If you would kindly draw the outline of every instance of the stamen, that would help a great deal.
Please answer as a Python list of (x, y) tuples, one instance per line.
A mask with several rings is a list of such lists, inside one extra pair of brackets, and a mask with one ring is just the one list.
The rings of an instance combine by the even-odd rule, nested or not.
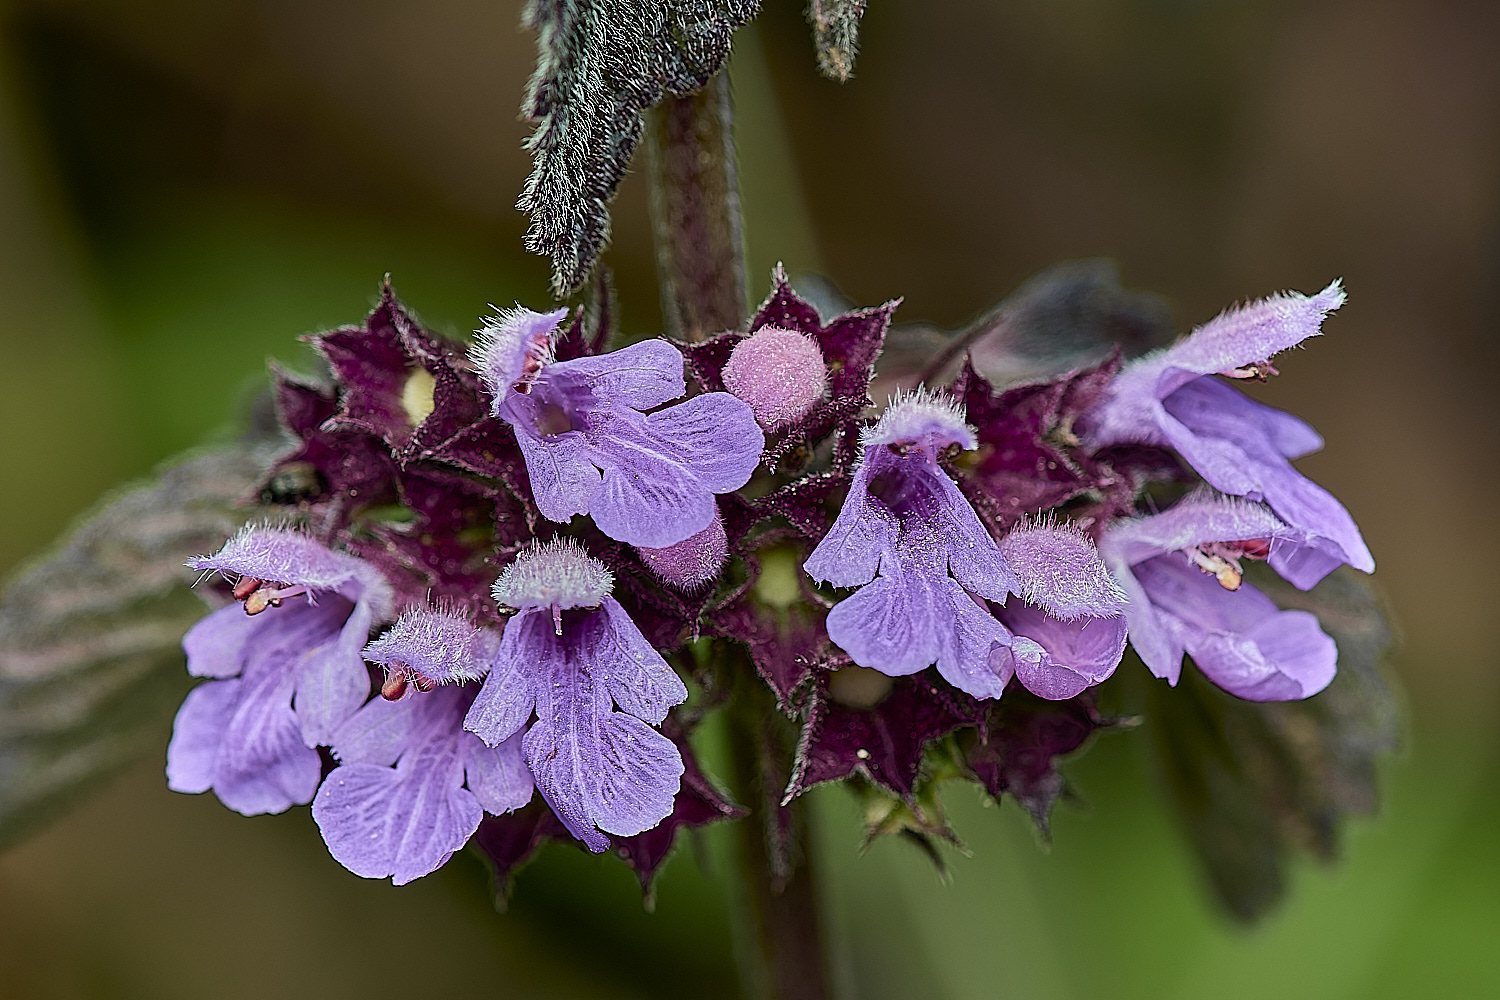
[(1214, 576), (1225, 589), (1233, 591), (1239, 589), (1244, 574), (1239, 560), (1263, 561), (1270, 556), (1271, 541), (1268, 537), (1207, 543), (1184, 551), (1192, 563), (1205, 572)]
[(554, 603), (551, 608), (555, 632), (556, 636), (561, 637), (563, 633), (561, 607)]
[(518, 394), (529, 394), (537, 376), (545, 365), (552, 360), (551, 330), (546, 332), (535, 335), (528, 344), (525, 352), (521, 374), (512, 387)]
[(1242, 584), (1242, 572), (1237, 563), (1232, 560), (1195, 548), (1187, 550), (1188, 558), (1201, 570), (1213, 576), (1224, 589), (1235, 592)]
[(406, 692), (408, 684), (407, 669), (403, 664), (392, 663), (388, 674), (380, 689), (380, 694), (383, 699), (389, 701), (399, 700)]
[(233, 596), (236, 601), (244, 601), (263, 584), (263, 580), (243, 575), (233, 588)]
[(267, 589), (258, 589), (249, 595), (244, 602), (245, 615), (252, 616), (263, 613), (267, 608), (280, 603), (273, 597), (274, 591)]
[(264, 581), (256, 581), (258, 587), (244, 598), (245, 614), (253, 616), (261, 613), (269, 607), (279, 607), (284, 599), (307, 594), (307, 587), (300, 585), (278, 588), (273, 585), (266, 585)]
[(1253, 379), (1263, 382), (1267, 380), (1269, 376), (1279, 374), (1278, 370), (1267, 360), (1258, 361), (1236, 368), (1218, 372), (1222, 376), (1237, 379)]
[(1236, 543), (1240, 550), (1240, 557), (1258, 561), (1263, 561), (1269, 558), (1271, 547), (1271, 539), (1248, 539)]

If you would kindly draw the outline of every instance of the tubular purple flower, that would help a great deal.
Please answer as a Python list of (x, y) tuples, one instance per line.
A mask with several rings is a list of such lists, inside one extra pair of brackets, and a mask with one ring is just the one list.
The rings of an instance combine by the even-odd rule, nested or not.
[(1280, 701), (1306, 698), (1326, 687), (1336, 672), (1337, 650), (1334, 642), (1320, 627), (1315, 616), (1302, 610), (1280, 610), (1264, 594), (1242, 581), (1240, 559), (1266, 558), (1280, 540), (1295, 557), (1306, 541), (1261, 504), (1198, 493), (1161, 514), (1118, 522), (1106, 529), (1100, 548), (1105, 562), (1129, 597), (1126, 613), (1131, 643), (1154, 674), (1176, 685), (1184, 653), (1190, 655), (1208, 678), (1232, 694), (1252, 701)]
[(321, 772), (316, 746), (331, 744), (335, 731), (370, 695), (369, 677), (360, 653), (373, 623), (390, 615), (391, 589), (379, 572), (362, 560), (329, 549), (294, 531), (249, 526), (229, 541), (217, 554), (188, 561), (191, 568), (219, 572), (233, 581), (237, 602), (211, 613), (191, 629), (183, 640), (190, 674), (213, 679), (191, 691), (177, 715), (167, 755), (167, 781), (172, 790), (195, 793), (213, 789), (226, 806), (247, 815), (279, 812), (312, 799)]
[[(323, 783), (313, 802), (312, 814), (333, 857), (352, 872), (366, 878), (391, 878), (398, 886), (437, 870), (472, 837), (486, 812), (496, 816), (523, 807), (532, 797), (533, 781), (522, 755), (519, 735), (491, 748), (461, 727), (478, 686), (449, 684), (396, 701), (373, 699), (339, 727), (331, 747), (340, 764)], [(439, 655), (427, 661), (414, 657), (418, 669), (435, 673), (447, 657)]]
[(1104, 565), (1092, 542), (1074, 527), (1023, 523), (1004, 536), (999, 548), (1020, 582), (1019, 599), (1011, 600), (998, 613), (999, 620), (1016, 635), (1012, 650), (1017, 678), (1031, 693), (1054, 701), (1070, 698), (1110, 677), (1121, 660), (1126, 642), (1125, 595)]
[(1350, 515), (1331, 494), (1296, 471), (1289, 461), (1322, 448), (1322, 439), (1302, 420), (1254, 401), (1214, 376), (1262, 379), (1275, 372), (1269, 359), (1319, 333), (1323, 318), (1344, 303), (1344, 293), (1337, 280), (1313, 297), (1288, 292), (1224, 313), (1178, 343), (1133, 361), (1113, 380), (1103, 400), (1086, 413), (1080, 426), (1088, 443), (1096, 447), (1125, 442), (1143, 442), (1174, 447), (1216, 491), (1267, 503), (1283, 522), (1301, 534), (1297, 546), (1280, 545), (1270, 553), (1272, 565), (1296, 586), (1306, 590), (1342, 562), (1371, 573), (1375, 563)]
[(593, 851), (602, 852), (610, 844), (605, 834), (632, 836), (656, 826), (671, 813), (684, 769), (681, 754), (669, 739), (651, 727), (664, 721), (670, 707), (686, 700), (687, 689), (661, 656), (650, 646), (611, 593), (614, 580), (606, 568), (569, 539), (560, 539), (526, 549), (502, 573), (492, 589), (496, 602), (519, 613), (509, 620), (490, 672), (463, 725), (490, 746), (497, 746), (524, 730), (523, 752), (541, 793), (567, 829)]
[(499, 642), (499, 635), (494, 631), (477, 627), (461, 614), (451, 610), (414, 607), (406, 610), (390, 628), (366, 646), (363, 653), (365, 659), (384, 668), (387, 676), (380, 693), (387, 700), (397, 700), (405, 696), (412, 687), (425, 692), (440, 684), (461, 684), (482, 679), (488, 671)]
[(765, 439), (750, 407), (727, 392), (705, 393), (663, 409), (650, 410), (686, 394), (682, 353), (663, 339), (645, 341), (608, 354), (553, 362), (552, 343), (565, 309), (542, 315), (519, 307), (486, 320), (471, 356), (484, 384), (493, 395), (492, 415), (512, 425), (524, 457), (537, 507), (548, 519), (564, 523), (576, 514), (588, 514), (609, 537), (640, 547), (666, 548), (709, 528), (715, 512), (714, 496), (743, 487), (759, 462)]
[(950, 447), (973, 448), (976, 439), (953, 402), (921, 391), (895, 398), (881, 419), (862, 436), (863, 456), (837, 520), (806, 561), (804, 569), (813, 579), (839, 586), (861, 588), (830, 610), (827, 621), (828, 636), (859, 664), (892, 676), (910, 675), (935, 663), (943, 677), (960, 689), (980, 697), (998, 697), (1013, 673), (1010, 632), (988, 611), (981, 598), (1002, 601), (1020, 585), (1000, 551), (953, 480), (938, 466), (939, 455)]
[[(937, 459), (946, 448), (973, 448), (976, 438), (953, 403), (923, 392), (898, 398), (862, 439), (864, 454), (838, 519), (803, 567), (817, 581), (862, 588), (833, 608), (827, 619), (828, 635), (858, 663), (894, 677), (914, 673), (932, 664), (957, 688), (979, 697), (998, 698), (1013, 674), (1036, 695), (1055, 700), (1070, 698), (1111, 675), (1121, 659), (1125, 645), (1124, 595), (1087, 537), (1073, 527), (1022, 523), (997, 545)], [(983, 601), (1008, 602), (996, 615)]]

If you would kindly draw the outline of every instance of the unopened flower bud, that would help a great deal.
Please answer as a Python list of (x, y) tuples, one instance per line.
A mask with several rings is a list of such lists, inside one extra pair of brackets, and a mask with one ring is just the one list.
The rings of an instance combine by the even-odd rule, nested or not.
[(824, 397), (828, 386), (827, 368), (819, 346), (812, 338), (802, 333), (775, 327), (765, 327), (739, 343), (733, 350), (723, 372), (724, 383), (729, 392), (749, 405), (760, 425), (768, 431), (783, 427), (802, 418)]
[(702, 531), (680, 542), (666, 548), (653, 548), (637, 547), (637, 551), (648, 567), (665, 583), (684, 592), (699, 591), (717, 577), (727, 558), (727, 535), (721, 518), (716, 511), (713, 521)]

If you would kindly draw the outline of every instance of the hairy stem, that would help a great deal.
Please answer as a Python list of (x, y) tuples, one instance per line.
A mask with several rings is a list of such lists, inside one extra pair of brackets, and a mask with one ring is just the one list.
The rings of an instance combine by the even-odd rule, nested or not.
[[(810, 846), (809, 816), (801, 801), (783, 809), (780, 800), (790, 772), (796, 733), (740, 648), (724, 646), (717, 652), (730, 658), (733, 692), (728, 708), (731, 773), (735, 794), (752, 814), (737, 824), (734, 872), (738, 958), (747, 997), (757, 1000), (825, 1000), (831, 995)], [(698, 339), (741, 326), (746, 306), (746, 284), (738, 184), (735, 167), (732, 110), (725, 76), (721, 73), (695, 96), (664, 99), (651, 113), (647, 142), (652, 217), (666, 333), (684, 339)]]
[(795, 730), (776, 709), (770, 693), (746, 662), (737, 676), (728, 727), (735, 794), (752, 814), (737, 825), (737, 950), (746, 996), (755, 1000), (825, 1000), (831, 995), (830, 976), (824, 947), (817, 886), (812, 861), (809, 815), (803, 800), (782, 808), (780, 801), (789, 772), (795, 743)]
[(746, 306), (746, 284), (738, 184), (735, 164), (732, 109), (726, 77), (720, 72), (702, 91), (687, 97), (665, 97), (650, 114), (646, 143), (651, 209), (665, 332), (677, 338), (696, 340), (740, 325)]

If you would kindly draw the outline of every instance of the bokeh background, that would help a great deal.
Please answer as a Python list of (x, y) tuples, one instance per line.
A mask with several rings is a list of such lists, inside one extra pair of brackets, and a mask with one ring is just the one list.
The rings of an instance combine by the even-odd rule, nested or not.
[[(819, 855), (842, 984), (857, 997), (1379, 997), (1500, 995), (1500, 688), (1495, 375), (1500, 357), (1500, 4), (1471, 0), (871, 0), (855, 81), (841, 87), (818, 78), (799, 0), (766, 0), (763, 18), (739, 37), (733, 61), (753, 295), (764, 294), (771, 263), (826, 275), (857, 304), (905, 295), (898, 319), (959, 326), (1049, 262), (1104, 253), (1118, 260), (1128, 285), (1164, 292), (1184, 330), (1238, 299), (1345, 278), (1351, 301), (1260, 395), (1313, 421), (1329, 444), (1302, 467), (1343, 499), (1364, 528), (1402, 638), (1391, 664), (1406, 688), (1406, 746), (1386, 764), (1383, 815), (1351, 824), (1339, 864), (1298, 866), (1292, 898), (1258, 928), (1237, 928), (1216, 912), (1148, 765), (1140, 734), (1105, 738), (1068, 770), (1084, 804), (1059, 808), (1049, 853), (1014, 804), (985, 809), (967, 786), (946, 799), (970, 856), (951, 854), (948, 884), (909, 846), (883, 841), (861, 856), (855, 806), (839, 788), (818, 792)], [(431, 326), (463, 335), (489, 303), (545, 305), (546, 265), (519, 249), (525, 221), (512, 207), (528, 167), (516, 108), (535, 53), (515, 0), (3, 0), (0, 4), (0, 567), (33, 554), (107, 489), (228, 428), (272, 356), (308, 368), (298, 334), (362, 318), (384, 273)], [(329, 859), (306, 810), (250, 820), (163, 787), (159, 749), (66, 817), (0, 856), (0, 995), (22, 997), (735, 996), (720, 836), (678, 854), (647, 913), (630, 874), (614, 861), (555, 846), (521, 876), (507, 913), (495, 913), (481, 864), (467, 855), (403, 890), (354, 878)], [(616, 206), (613, 251), (627, 333), (654, 333), (658, 319), (642, 177), (627, 178)]]

